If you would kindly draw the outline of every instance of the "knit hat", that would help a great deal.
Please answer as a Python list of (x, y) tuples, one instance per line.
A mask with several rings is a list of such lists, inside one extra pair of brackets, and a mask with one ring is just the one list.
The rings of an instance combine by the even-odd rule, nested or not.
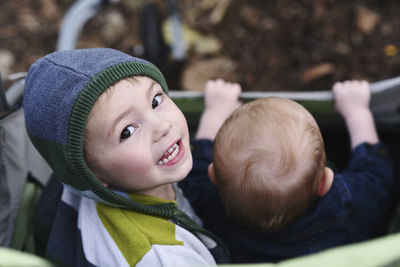
[(164, 91), (168, 94), (168, 89), (165, 79), (159, 70), (151, 63), (112, 49), (102, 48), (85, 49), (55, 52), (37, 60), (30, 68), (26, 79), (23, 103), (28, 134), (33, 144), (51, 167), (61, 182), (72, 190), (82, 195), (114, 206), (130, 208), (160, 216), (169, 217), (175, 208), (171, 208), (172, 203), (160, 204), (155, 207), (145, 205), (135, 202), (122, 192), (113, 191), (103, 185), (94, 175), (85, 162), (83, 151), (84, 133), (87, 119), (91, 109), (97, 99), (106, 89), (120, 80), (132, 76), (146, 76), (159, 83)]

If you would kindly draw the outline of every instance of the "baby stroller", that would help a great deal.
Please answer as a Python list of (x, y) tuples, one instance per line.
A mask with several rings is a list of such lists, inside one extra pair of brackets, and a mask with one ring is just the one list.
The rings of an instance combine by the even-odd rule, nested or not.
[[(22, 108), (21, 103), (24, 81), (22, 77), (6, 90), (1, 89), (0, 101), (1, 99), (0, 144), (0, 196), (1, 200), (0, 219), (0, 236), (1, 246), (29, 252), (36, 253), (33, 237), (34, 231), (33, 227), (34, 210), (44, 185), (48, 182), (51, 175), (51, 170), (35, 150), (26, 135)], [(343, 156), (347, 154), (346, 150), (340, 150), (339, 146), (347, 150), (347, 146), (342, 144), (348, 142), (343, 122), (334, 110), (333, 99), (331, 91), (319, 91), (315, 92), (243, 92), (241, 96), (243, 101), (250, 101), (257, 98), (272, 96), (279, 96), (289, 98), (297, 101), (304, 105), (316, 118), (327, 141), (327, 153), (330, 159), (335, 163), (337, 168), (341, 168), (343, 163), (347, 161)], [(394, 160), (395, 174), (398, 181), (400, 173), (400, 139), (400, 77), (396, 77), (371, 84), (372, 99), (371, 106), (381, 138), (388, 146)], [(63, 50), (74, 49), (80, 32), (87, 21), (112, 1), (96, 0), (80, 0), (73, 5), (66, 15), (61, 30), (56, 50)], [(192, 132), (196, 127), (200, 114), (204, 107), (201, 92), (170, 91), (170, 95), (185, 114)], [(171, 16), (174, 22), (173, 26), (174, 38), (171, 52), (174, 59), (179, 60), (184, 57), (183, 42), (180, 32), (180, 19), (172, 1)], [(147, 49), (149, 61), (157, 61), (158, 49), (151, 53), (150, 43)], [(393, 203), (393, 211), (399, 200), (394, 198)], [(159, 36), (156, 29), (153, 34)], [(382, 229), (383, 233), (388, 229)]]

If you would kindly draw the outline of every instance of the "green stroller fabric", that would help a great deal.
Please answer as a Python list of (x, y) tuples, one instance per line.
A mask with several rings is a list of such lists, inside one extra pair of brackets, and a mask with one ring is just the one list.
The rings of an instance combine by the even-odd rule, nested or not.
[[(25, 204), (33, 204), (31, 200), (37, 196), (35, 186), (27, 186), (27, 177), (31, 176), (41, 184), (45, 184), (51, 173), (51, 169), (32, 145), (27, 135), (25, 128), (24, 114), (22, 109), (18, 109), (4, 117), (0, 120), (0, 213), (0, 245), (4, 247), (16, 246), (15, 249), (24, 249), (24, 244), (30, 231), (16, 231), (17, 218), (19, 213), (23, 197), (25, 193), (33, 193), (25, 195)], [(24, 226), (23, 220), (32, 219), (32, 216), (28, 216), (19, 220), (19, 225)], [(27, 205), (27, 209), (32, 209), (32, 206)]]

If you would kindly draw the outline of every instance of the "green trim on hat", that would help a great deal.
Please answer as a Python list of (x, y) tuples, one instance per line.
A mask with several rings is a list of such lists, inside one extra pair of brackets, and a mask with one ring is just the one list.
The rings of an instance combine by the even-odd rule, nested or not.
[[(162, 74), (153, 64), (139, 61), (131, 61), (115, 65), (95, 75), (78, 95), (73, 107), (69, 124), (67, 151), (68, 160), (71, 165), (71, 169), (75, 171), (80, 179), (83, 179), (89, 189), (100, 198), (109, 204), (122, 207), (129, 208), (149, 214), (166, 217), (171, 217), (176, 213), (177, 207), (175, 203), (166, 203), (151, 205), (145, 205), (134, 201), (118, 194), (105, 187), (97, 178), (88, 167), (84, 158), (83, 151), (84, 133), (88, 116), (97, 98), (108, 88), (112, 85), (121, 80), (133, 76), (147, 76), (160, 84), (164, 92), (168, 93), (168, 88), (165, 80)], [(74, 185), (74, 181), (68, 184)], [(77, 181), (76, 183), (82, 183)]]

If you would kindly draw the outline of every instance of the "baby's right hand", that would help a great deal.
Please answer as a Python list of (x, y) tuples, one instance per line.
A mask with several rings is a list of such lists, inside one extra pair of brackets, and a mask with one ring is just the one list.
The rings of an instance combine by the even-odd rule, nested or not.
[(345, 118), (352, 116), (356, 116), (356, 114), (360, 111), (370, 110), (369, 109), (370, 96), (369, 83), (365, 81), (351, 81), (339, 82), (335, 83), (333, 87), (333, 92), (335, 100), (335, 105), (338, 112)]
[(201, 116), (197, 132), (195, 138), (198, 139), (209, 139), (214, 140), (218, 131), (226, 119), (230, 116), (233, 111), (241, 105), (239, 98), (241, 91), (241, 87), (239, 84), (226, 82), (221, 79), (216, 80), (211, 80), (206, 83), (205, 88), (205, 109)]
[(223, 121), (237, 108), (242, 104), (239, 100), (239, 97), (242, 90), (240, 85), (237, 83), (233, 83), (227, 82), (221, 79), (215, 80), (210, 80), (206, 82), (205, 89), (205, 106), (206, 110), (211, 111), (216, 115), (222, 117)]

